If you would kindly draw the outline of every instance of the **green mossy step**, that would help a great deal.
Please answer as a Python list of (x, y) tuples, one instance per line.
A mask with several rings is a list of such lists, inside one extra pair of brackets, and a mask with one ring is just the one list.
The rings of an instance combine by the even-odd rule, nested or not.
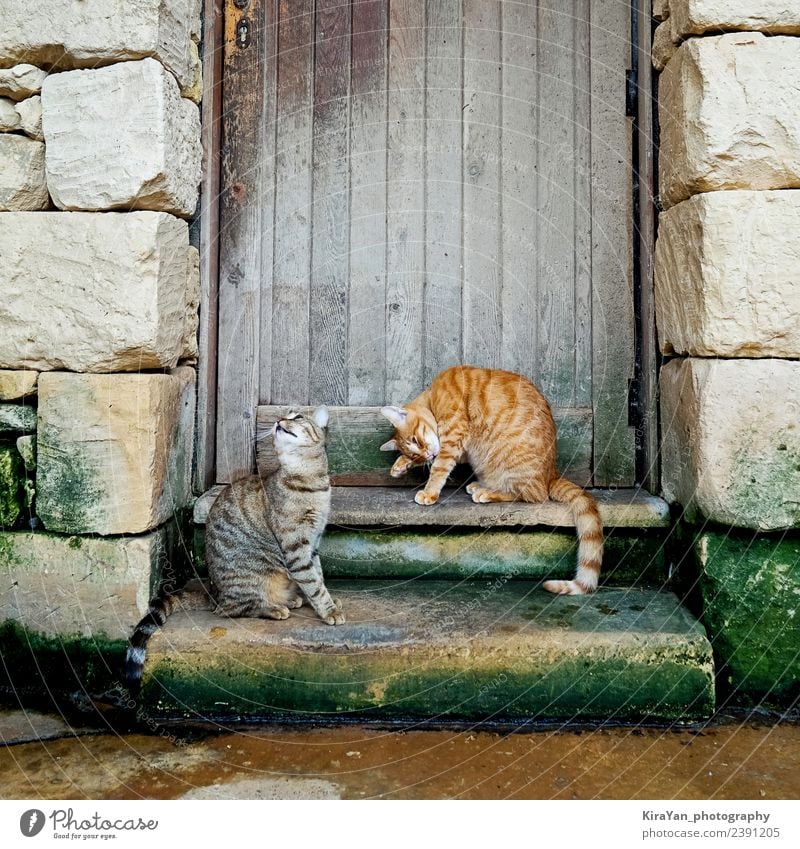
[(544, 719), (690, 720), (710, 715), (715, 704), (711, 649), (703, 629), (671, 593), (639, 589), (605, 590), (589, 597), (554, 597), (532, 582), (497, 579), (466, 581), (329, 581), (331, 592), (342, 600), (348, 623), (334, 628), (323, 624), (305, 607), (284, 621), (222, 619), (208, 612), (179, 612), (150, 640), (140, 700), (148, 714), (160, 718), (250, 720), (324, 715), (329, 718)]

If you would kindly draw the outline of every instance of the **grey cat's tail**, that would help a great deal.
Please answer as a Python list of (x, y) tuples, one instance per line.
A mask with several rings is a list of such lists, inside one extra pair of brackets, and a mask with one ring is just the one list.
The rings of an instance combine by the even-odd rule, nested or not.
[(151, 600), (149, 609), (137, 625), (129, 641), (123, 668), (124, 683), (130, 693), (134, 695), (139, 692), (146, 655), (147, 643), (155, 631), (164, 625), (167, 619), (177, 607), (188, 610), (197, 610), (212, 609), (214, 604), (209, 588), (204, 582), (198, 579), (192, 579), (180, 590)]

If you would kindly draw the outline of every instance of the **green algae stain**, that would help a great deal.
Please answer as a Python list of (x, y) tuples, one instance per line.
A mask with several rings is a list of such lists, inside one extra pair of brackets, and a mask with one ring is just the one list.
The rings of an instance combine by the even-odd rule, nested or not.
[(13, 527), (24, 510), (25, 504), (25, 473), (24, 464), (21, 457), (14, 447), (7, 445), (0, 445), (0, 530)]
[(80, 533), (91, 530), (92, 518), (107, 492), (100, 468), (95, 468), (87, 461), (87, 457), (77, 444), (65, 443), (57, 448), (45, 443), (44, 438), (39, 439), (39, 459), (37, 472), (38, 514), (46, 528), (66, 533)]

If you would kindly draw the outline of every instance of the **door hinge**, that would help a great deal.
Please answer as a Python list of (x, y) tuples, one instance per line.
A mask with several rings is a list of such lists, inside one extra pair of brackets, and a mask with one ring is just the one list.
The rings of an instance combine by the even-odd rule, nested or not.
[(625, 78), (626, 86), (625, 96), (626, 100), (625, 113), (627, 117), (632, 117), (637, 114), (638, 106), (638, 74), (636, 70), (627, 69)]
[(642, 421), (643, 413), (641, 391), (641, 383), (639, 379), (634, 378), (628, 380), (628, 426), (638, 428)]

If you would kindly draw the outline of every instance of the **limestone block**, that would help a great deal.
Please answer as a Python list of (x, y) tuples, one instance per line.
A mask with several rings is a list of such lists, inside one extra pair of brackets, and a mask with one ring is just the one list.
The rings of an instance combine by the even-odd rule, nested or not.
[(27, 135), (32, 138), (43, 141), (41, 95), (36, 95), (19, 102), (16, 106), (16, 111), (19, 118), (19, 128)]
[(653, 17), (660, 21), (668, 19), (670, 15), (670, 0), (653, 0), (652, 7), (652, 11)]
[(679, 37), (731, 30), (759, 31), (777, 34), (800, 34), (800, 3), (783, 0), (670, 0), (670, 20), (673, 33)]
[(797, 281), (800, 256), (800, 190), (758, 191), (737, 190), (699, 194), (661, 213), (655, 263), (655, 291), (659, 341), (663, 352), (696, 356), (743, 357), (800, 357), (800, 286)]
[(16, 447), (19, 454), (23, 461), (26, 471), (35, 471), (36, 465), (36, 438), (32, 435), (19, 436), (16, 440)]
[(673, 41), (669, 23), (665, 21), (658, 26), (654, 32), (652, 44), (652, 62), (653, 68), (657, 71), (662, 71), (676, 51), (677, 46)]
[(110, 637), (116, 639), (127, 639), (138, 621), (146, 612), (151, 594), (156, 590), (167, 554), (166, 532), (162, 529), (143, 536), (105, 539), (62, 536), (46, 533), (0, 533), (0, 574), (7, 590), (0, 595), (0, 620), (13, 620), (33, 631), (52, 636)]
[(26, 370), (8, 370), (2, 369), (0, 373), (0, 401), (16, 401), (36, 394), (36, 386), (39, 372)]
[(37, 418), (35, 409), (33, 407), (21, 404), (0, 403), (0, 433), (23, 433), (35, 431)]
[(186, 297), (184, 343), (181, 359), (196, 360), (199, 354), (198, 339), (200, 293), (200, 252), (194, 247), (190, 246), (187, 255), (187, 292)]
[[(25, 468), (21, 457), (16, 450), (13, 445), (0, 444), (0, 532), (13, 526), (22, 512), (25, 502), (24, 492)], [(0, 551), (0, 560), (3, 555)]]
[[(31, 64), (23, 63), (10, 68), (0, 68), (0, 96), (7, 97), (13, 100), (21, 100), (40, 92), (47, 72)], [(4, 30), (7, 23), (4, 7), (4, 0), (0, 0), (0, 12), (3, 22)], [(0, 44), (4, 36), (0, 33)]]
[(0, 132), (11, 132), (20, 129), (21, 119), (14, 102), (8, 98), (0, 97)]
[(45, 148), (42, 142), (19, 135), (0, 135), (0, 211), (27, 210), (40, 210), (48, 208), (49, 200), (45, 174)]
[(728, 533), (704, 533), (696, 540), (695, 551), (703, 600), (704, 621), (721, 666), (717, 680), (732, 693), (734, 703), (742, 705), (767, 704), (788, 706), (796, 697), (800, 682), (800, 538), (796, 535), (776, 536), (746, 535)]
[(187, 316), (187, 299), (195, 297), (187, 283), (188, 228), (185, 222), (162, 212), (99, 213), (17, 213), (0, 216), (0, 297), (0, 367), (91, 372), (134, 371), (175, 366), (184, 349), (187, 324), (195, 319)]
[(689, 39), (678, 48), (659, 80), (659, 113), (661, 125), (661, 143), (659, 161), (661, 195), (665, 206), (671, 206), (695, 193), (723, 189), (771, 189), (800, 187), (800, 116), (796, 84), (800, 71), (800, 39), (782, 36), (768, 37), (760, 33), (733, 33), (715, 37)]
[(181, 367), (168, 374), (81, 375), (65, 373), (43, 373), (39, 379), (39, 425), (37, 435), (37, 504), (39, 516), (48, 530), (70, 533), (95, 533), (103, 535), (142, 532), (158, 526), (189, 502), (195, 389), (195, 376), (192, 368)]
[(687, 520), (698, 521), (703, 518), (728, 525), (759, 530), (772, 530), (800, 526), (800, 362), (779, 360), (713, 360), (687, 359), (671, 361), (661, 369), (662, 487), (666, 500), (685, 506)]
[(47, 149), (47, 183), (54, 202), (59, 208), (73, 210), (144, 209), (163, 211), (185, 216), (193, 215), (197, 203), (201, 155), (199, 110), (195, 104), (181, 97), (176, 82), (156, 60), (146, 59), (93, 70), (79, 70), (49, 75), (42, 90), (43, 127)]
[(153, 57), (159, 60), (172, 72), (182, 85), (190, 85), (192, 73), (191, 42), (197, 40), (200, 17), (200, 0), (59, 0), (47, 0), (47, 14), (34, 14), (31, 6), (17, 0), (0, 0), (0, 64), (26, 61), (62, 69), (96, 67), (126, 60)]

